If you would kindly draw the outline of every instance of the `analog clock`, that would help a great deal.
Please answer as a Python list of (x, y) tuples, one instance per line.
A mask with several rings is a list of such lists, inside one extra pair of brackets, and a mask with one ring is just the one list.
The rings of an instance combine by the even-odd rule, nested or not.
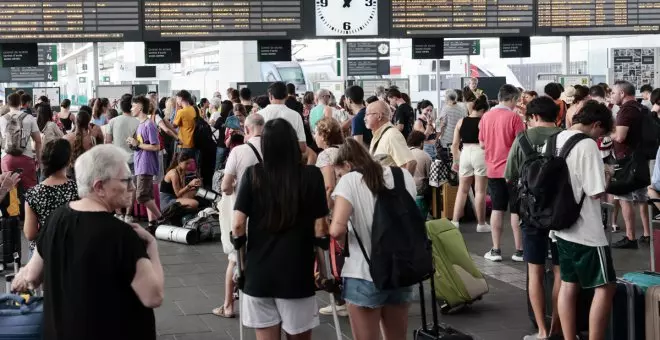
[(378, 35), (378, 0), (314, 0), (316, 5), (316, 36), (374, 36)]

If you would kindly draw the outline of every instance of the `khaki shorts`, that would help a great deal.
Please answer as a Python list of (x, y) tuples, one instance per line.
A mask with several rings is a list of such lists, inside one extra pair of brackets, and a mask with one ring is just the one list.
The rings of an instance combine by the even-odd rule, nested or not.
[(153, 175), (139, 175), (135, 177), (137, 181), (136, 195), (137, 201), (142, 204), (155, 199), (153, 187)]
[(465, 177), (478, 176), (485, 177), (487, 168), (485, 161), (485, 152), (480, 145), (474, 144), (468, 144), (463, 147), (460, 155), (459, 166), (459, 177)]
[(288, 334), (293, 335), (303, 333), (320, 325), (317, 302), (315, 296), (298, 299), (291, 299), (269, 298), (253, 297), (246, 294), (242, 294), (241, 299), (241, 317), (244, 326), (251, 328), (266, 328), (281, 324), (281, 328)]

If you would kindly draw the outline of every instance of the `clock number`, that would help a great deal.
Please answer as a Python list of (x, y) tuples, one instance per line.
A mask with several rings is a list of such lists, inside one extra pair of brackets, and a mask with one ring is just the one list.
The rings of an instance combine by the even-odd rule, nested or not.
[(344, 22), (343, 25), (343, 29), (348, 31), (349, 30), (351, 29), (351, 25), (350, 22)]
[(319, 3), (320, 6), (323, 7), (327, 7), (328, 5), (328, 0), (320, 0)]
[(365, 6), (370, 7), (374, 5), (374, 0), (365, 0)]

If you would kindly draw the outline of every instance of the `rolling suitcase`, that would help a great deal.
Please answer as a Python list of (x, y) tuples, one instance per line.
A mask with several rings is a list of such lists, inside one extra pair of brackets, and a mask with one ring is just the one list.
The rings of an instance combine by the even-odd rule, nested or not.
[(660, 220), (656, 220), (655, 218), (657, 210), (654, 205), (656, 203), (660, 203), (660, 199), (648, 199), (649, 219), (649, 225), (651, 230), (650, 237), (650, 271), (655, 272), (660, 271)]
[(430, 294), (431, 298), (432, 317), (433, 319), (432, 325), (429, 326), (427, 322), (425, 300), (424, 287), (423, 282), (419, 283), (420, 304), (422, 321), (422, 327), (414, 330), (413, 333), (413, 339), (418, 340), (473, 340), (473, 337), (469, 336), (443, 324), (439, 324), (436, 298), (434, 293), (435, 289), (434, 279), (430, 279), (432, 293)]
[(617, 280), (616, 292), (613, 300), (612, 309), (610, 316), (610, 323), (608, 333), (606, 339), (613, 340), (645, 340), (645, 317), (643, 317), (645, 310), (645, 298), (644, 293), (638, 285), (624, 280)]
[(427, 234), (432, 243), (433, 260), (435, 269), (434, 280), (438, 284), (433, 287), (435, 294), (441, 304), (441, 312), (450, 313), (461, 309), (479, 299), (490, 290), (487, 282), (474, 263), (468, 251), (460, 231), (448, 219), (440, 219), (426, 222)]
[(20, 228), (18, 217), (0, 217), (0, 271), (6, 270), (11, 264), (18, 265), (20, 268), (21, 260), (21, 226)]
[(646, 293), (645, 302), (645, 329), (646, 339), (660, 339), (660, 286), (655, 286), (649, 288)]

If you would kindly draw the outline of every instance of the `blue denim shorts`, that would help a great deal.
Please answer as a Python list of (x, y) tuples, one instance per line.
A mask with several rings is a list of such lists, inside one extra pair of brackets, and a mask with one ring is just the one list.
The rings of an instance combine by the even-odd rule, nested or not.
[(371, 308), (379, 308), (388, 305), (398, 305), (410, 303), (413, 298), (412, 291), (412, 287), (406, 287), (393, 290), (380, 290), (376, 288), (373, 282), (355, 278), (343, 278), (343, 290), (342, 295), (343, 299), (349, 303), (360, 307)]

